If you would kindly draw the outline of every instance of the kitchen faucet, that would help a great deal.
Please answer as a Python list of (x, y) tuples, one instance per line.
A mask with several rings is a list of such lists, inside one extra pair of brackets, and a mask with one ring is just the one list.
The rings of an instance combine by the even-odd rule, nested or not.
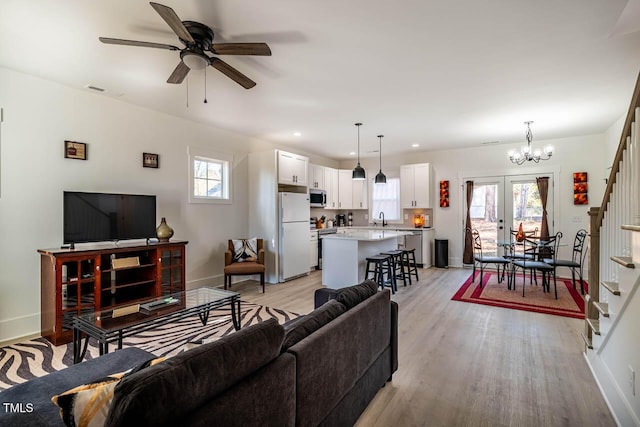
[(382, 225), (383, 227), (387, 226), (387, 222), (385, 220), (385, 216), (383, 211), (381, 211), (379, 215), (379, 220), (381, 217), (382, 221)]

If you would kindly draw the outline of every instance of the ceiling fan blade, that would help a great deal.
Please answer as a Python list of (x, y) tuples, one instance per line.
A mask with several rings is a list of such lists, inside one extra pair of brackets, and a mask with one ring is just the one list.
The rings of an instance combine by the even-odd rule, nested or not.
[(186, 77), (190, 70), (190, 68), (181, 61), (180, 61), (168, 79), (167, 83), (175, 84), (179, 84), (183, 82), (184, 78)]
[(173, 9), (167, 6), (152, 2), (149, 3), (154, 9), (160, 15), (176, 34), (179, 38), (188, 42), (194, 43), (195, 41)]
[(271, 51), (269, 47), (266, 43), (215, 43), (211, 46), (210, 51), (219, 55), (248, 55), (271, 56)]
[(215, 57), (211, 59), (211, 66), (215, 68), (242, 86), (246, 89), (250, 89), (256, 85), (256, 83), (240, 72), (223, 61)]
[(155, 43), (139, 41), (120, 39), (101, 37), (98, 39), (103, 43), (107, 44), (124, 45), (134, 46), (155, 48), (171, 50), (180, 50), (178, 47), (170, 45), (164, 44)]

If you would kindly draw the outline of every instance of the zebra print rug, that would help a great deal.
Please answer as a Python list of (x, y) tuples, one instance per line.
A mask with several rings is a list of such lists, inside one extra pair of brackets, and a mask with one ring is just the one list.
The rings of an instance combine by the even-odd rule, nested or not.
[[(197, 315), (190, 317), (137, 334), (124, 340), (123, 347), (137, 347), (153, 353), (157, 356), (171, 356), (181, 352), (187, 342), (199, 342), (204, 339), (219, 338), (235, 332), (231, 318), (231, 308), (222, 308), (211, 312), (207, 324), (203, 326)], [(57, 371), (73, 364), (73, 343), (55, 346), (42, 337), (0, 348), (0, 391), (33, 378)], [(299, 316), (298, 314), (242, 301), (241, 308), (241, 323), (243, 327), (258, 323), (273, 317), (281, 324)], [(84, 360), (95, 358), (99, 356), (97, 341), (90, 339)], [(115, 346), (111, 345), (112, 352)]]

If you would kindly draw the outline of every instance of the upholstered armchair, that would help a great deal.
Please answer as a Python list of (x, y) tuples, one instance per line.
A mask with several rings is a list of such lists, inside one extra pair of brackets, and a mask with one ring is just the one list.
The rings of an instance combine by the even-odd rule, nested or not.
[(265, 273), (264, 258), (263, 239), (238, 239), (238, 240), (228, 240), (228, 249), (225, 253), (225, 262), (224, 273), (225, 279), (224, 288), (225, 290), (231, 287), (231, 277), (241, 275), (259, 275), (263, 293), (265, 292), (265, 281), (264, 277)]

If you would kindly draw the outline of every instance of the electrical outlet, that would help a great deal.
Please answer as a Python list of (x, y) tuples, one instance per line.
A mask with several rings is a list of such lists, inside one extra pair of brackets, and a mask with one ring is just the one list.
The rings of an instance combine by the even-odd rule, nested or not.
[(572, 218), (572, 222), (575, 223), (581, 223), (582, 221), (582, 217), (580, 216), (575, 216)]
[(628, 378), (629, 384), (630, 389), (631, 387), (632, 395), (636, 396), (635, 395), (635, 372), (631, 366), (630, 365), (628, 366), (629, 372), (629, 380)]
[(408, 214), (404, 214), (404, 220), (408, 220)]
[(368, 220), (369, 219), (368, 214), (365, 214), (365, 220)]

